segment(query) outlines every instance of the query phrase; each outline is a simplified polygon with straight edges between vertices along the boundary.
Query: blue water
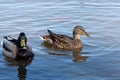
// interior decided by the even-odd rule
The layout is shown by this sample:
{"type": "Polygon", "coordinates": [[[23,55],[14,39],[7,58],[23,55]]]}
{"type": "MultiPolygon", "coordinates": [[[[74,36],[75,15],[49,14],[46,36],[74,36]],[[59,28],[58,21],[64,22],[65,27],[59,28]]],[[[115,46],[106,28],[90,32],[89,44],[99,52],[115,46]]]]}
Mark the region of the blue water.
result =
{"type": "Polygon", "coordinates": [[[33,60],[29,63],[6,62],[3,55],[2,54],[2,46],[0,46],[0,80],[119,80],[120,78],[119,74],[120,74],[120,38],[119,33],[120,35],[120,26],[119,28],[120,20],[120,1],[118,0],[75,0],[65,0],[67,1],[61,0],[31,0],[27,1],[23,0],[0,0],[0,41],[2,41],[4,35],[9,35],[15,38],[17,38],[19,32],[25,32],[28,38],[28,42],[32,48],[35,54],[35,56],[33,60]],[[91,38],[87,38],[84,36],[80,37],[83,43],[83,49],[80,54],[75,53],[71,51],[53,51],[57,54],[64,54],[60,56],[58,55],[52,55],[50,54],[52,51],[45,47],[40,44],[44,41],[39,39],[39,35],[46,35],[47,33],[47,29],[49,29],[57,33],[60,33],[68,35],[72,37],[72,31],[75,25],[80,25],[84,27],[86,31],[90,34],[91,38]],[[63,55],[66,54],[68,55],[63,55]]]}

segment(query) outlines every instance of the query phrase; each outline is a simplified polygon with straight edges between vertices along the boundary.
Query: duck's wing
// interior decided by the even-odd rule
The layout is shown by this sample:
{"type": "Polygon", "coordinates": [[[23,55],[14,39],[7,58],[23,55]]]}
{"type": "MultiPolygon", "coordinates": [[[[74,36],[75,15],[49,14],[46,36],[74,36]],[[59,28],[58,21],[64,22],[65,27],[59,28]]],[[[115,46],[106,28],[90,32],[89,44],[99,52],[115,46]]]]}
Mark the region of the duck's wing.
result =
{"type": "Polygon", "coordinates": [[[6,51],[13,52],[15,53],[17,48],[17,40],[15,39],[8,39],[8,37],[4,36],[3,45],[3,47],[6,51]]]}
{"type": "Polygon", "coordinates": [[[16,45],[10,41],[6,39],[4,39],[3,42],[3,54],[8,57],[14,59],[15,59],[16,55],[16,53],[18,50],[16,45]]]}
{"type": "Polygon", "coordinates": [[[48,29],[48,33],[50,34],[50,38],[54,41],[52,42],[55,42],[60,45],[63,46],[61,45],[66,45],[70,46],[72,44],[73,40],[73,38],[69,37],[70,36],[60,34],[56,34],[49,30],[48,29]]]}

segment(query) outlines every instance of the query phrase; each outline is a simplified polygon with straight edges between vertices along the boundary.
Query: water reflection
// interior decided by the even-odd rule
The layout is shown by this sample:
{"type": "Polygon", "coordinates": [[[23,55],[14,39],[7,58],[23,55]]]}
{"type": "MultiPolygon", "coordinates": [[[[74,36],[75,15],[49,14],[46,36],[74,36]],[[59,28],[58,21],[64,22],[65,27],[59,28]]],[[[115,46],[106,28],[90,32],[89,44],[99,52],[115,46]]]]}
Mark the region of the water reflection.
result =
{"type": "MultiPolygon", "coordinates": [[[[84,56],[80,55],[85,53],[81,52],[81,50],[75,50],[77,51],[73,51],[72,54],[73,58],[73,62],[85,62],[87,60],[88,56],[84,56]]],[[[52,51],[53,52],[48,53],[51,55],[64,56],[70,56],[70,54],[68,54],[56,53],[52,51]]]]}
{"type": "Polygon", "coordinates": [[[27,71],[26,66],[22,65],[19,65],[18,70],[18,74],[19,80],[25,80],[27,73],[27,71]]]}
{"type": "Polygon", "coordinates": [[[26,79],[27,71],[26,66],[30,64],[32,62],[32,58],[31,60],[25,61],[20,61],[18,67],[18,76],[19,80],[25,80],[26,79]]]}
{"type": "Polygon", "coordinates": [[[25,80],[26,78],[27,72],[26,65],[27,67],[30,63],[31,65],[31,63],[33,59],[33,58],[28,59],[30,60],[21,60],[19,61],[11,60],[7,58],[4,59],[8,62],[9,62],[9,66],[18,66],[18,76],[19,80],[25,80]]]}
{"type": "Polygon", "coordinates": [[[77,51],[73,51],[73,54],[74,60],[72,61],[77,62],[85,62],[87,60],[88,56],[81,56],[82,52],[81,53],[78,49],[77,51]]]}

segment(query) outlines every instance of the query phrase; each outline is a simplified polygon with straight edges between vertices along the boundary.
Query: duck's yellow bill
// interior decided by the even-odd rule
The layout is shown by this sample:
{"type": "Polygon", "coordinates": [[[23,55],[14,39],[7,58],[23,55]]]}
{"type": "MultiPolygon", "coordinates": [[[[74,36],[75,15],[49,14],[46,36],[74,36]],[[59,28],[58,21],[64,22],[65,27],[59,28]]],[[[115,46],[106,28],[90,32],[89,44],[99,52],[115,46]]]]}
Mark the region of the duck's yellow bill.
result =
{"type": "Polygon", "coordinates": [[[25,41],[25,39],[21,39],[21,47],[25,47],[26,46],[25,41]]]}

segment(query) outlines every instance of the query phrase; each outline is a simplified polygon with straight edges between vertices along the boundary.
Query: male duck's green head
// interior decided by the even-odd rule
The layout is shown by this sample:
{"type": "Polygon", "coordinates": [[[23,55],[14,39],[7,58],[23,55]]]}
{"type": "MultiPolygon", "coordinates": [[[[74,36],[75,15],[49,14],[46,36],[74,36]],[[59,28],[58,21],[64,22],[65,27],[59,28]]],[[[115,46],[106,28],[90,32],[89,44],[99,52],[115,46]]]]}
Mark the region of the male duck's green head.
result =
{"type": "Polygon", "coordinates": [[[18,39],[19,47],[23,49],[27,49],[26,48],[27,44],[26,46],[27,39],[25,35],[25,33],[21,32],[19,35],[18,39]]]}

